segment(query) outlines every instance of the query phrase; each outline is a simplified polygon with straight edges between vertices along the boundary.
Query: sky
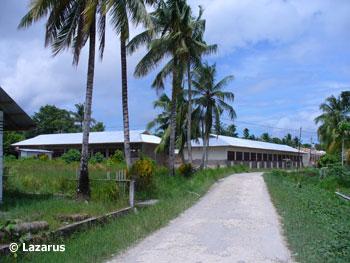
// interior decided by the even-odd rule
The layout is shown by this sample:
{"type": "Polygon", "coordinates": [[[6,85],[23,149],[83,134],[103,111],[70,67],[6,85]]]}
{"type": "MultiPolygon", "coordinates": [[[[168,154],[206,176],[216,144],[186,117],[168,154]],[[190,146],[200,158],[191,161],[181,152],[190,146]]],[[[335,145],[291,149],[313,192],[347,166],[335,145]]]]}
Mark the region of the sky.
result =
{"type": "MultiPolygon", "coordinates": [[[[236,78],[225,88],[235,94],[235,100],[232,105],[237,113],[235,122],[240,136],[246,127],[255,135],[267,132],[278,137],[284,137],[289,131],[294,136],[299,135],[299,128],[302,127],[302,142],[307,143],[317,140],[315,117],[320,115],[319,106],[330,95],[338,96],[342,90],[350,90],[350,0],[189,0],[196,15],[199,4],[205,9],[203,17],[206,21],[205,41],[209,44],[219,44],[219,53],[203,59],[210,64],[217,63],[217,81],[232,73],[236,78]]],[[[28,10],[28,0],[0,0],[0,86],[31,116],[41,107],[47,104],[74,111],[74,103],[84,103],[87,71],[87,48],[83,49],[78,67],[72,66],[72,54],[70,50],[53,57],[50,48],[44,48],[44,37],[45,33],[44,20],[25,30],[16,30],[20,20],[28,10]]],[[[107,126],[107,130],[122,130],[122,123],[120,48],[119,41],[112,28],[108,26],[104,60],[96,59],[96,63],[93,102],[93,117],[107,126]]],[[[131,129],[143,129],[159,112],[153,108],[152,102],[157,99],[157,94],[150,86],[159,68],[146,77],[139,79],[133,76],[134,68],[147,50],[143,48],[128,58],[128,76],[130,123],[131,129]]],[[[133,36],[140,32],[143,28],[132,28],[133,36]]],[[[232,124],[227,115],[222,117],[226,124],[232,124]]],[[[164,91],[169,95],[171,88],[169,83],[164,91]]]]}

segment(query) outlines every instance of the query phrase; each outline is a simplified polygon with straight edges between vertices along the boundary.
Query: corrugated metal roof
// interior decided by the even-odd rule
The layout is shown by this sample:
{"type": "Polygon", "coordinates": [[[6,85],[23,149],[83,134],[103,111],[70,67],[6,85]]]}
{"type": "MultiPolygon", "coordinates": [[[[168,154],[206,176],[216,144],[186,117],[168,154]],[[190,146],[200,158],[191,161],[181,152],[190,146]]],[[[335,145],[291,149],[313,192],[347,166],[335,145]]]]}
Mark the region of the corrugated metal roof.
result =
{"type": "Polygon", "coordinates": [[[18,149],[18,151],[25,152],[31,152],[46,153],[53,153],[53,151],[44,150],[38,149],[26,149],[20,148],[22,149],[18,149]]]}
{"type": "Polygon", "coordinates": [[[0,87],[0,110],[4,112],[4,130],[27,130],[36,129],[37,127],[36,123],[31,119],[13,99],[0,87]]]}
{"type": "MultiPolygon", "coordinates": [[[[65,145],[82,144],[82,133],[67,133],[65,134],[51,134],[39,135],[33,138],[29,139],[16,143],[12,144],[12,146],[29,146],[52,145],[65,145]]],[[[124,131],[105,131],[103,132],[90,132],[89,139],[89,144],[115,143],[124,143],[124,131]]],[[[159,144],[161,140],[159,137],[153,135],[147,131],[141,130],[130,130],[130,142],[135,143],[142,143],[159,144]]]]}
{"type": "MultiPolygon", "coordinates": [[[[293,152],[297,153],[298,151],[298,150],[289,146],[271,143],[264,142],[245,139],[231,137],[227,136],[211,134],[209,141],[209,147],[222,146],[229,146],[245,148],[260,149],[267,150],[282,151],[289,152],[293,152]]],[[[198,141],[193,140],[192,143],[192,147],[202,147],[203,144],[202,139],[198,139],[198,141]]],[[[303,153],[305,152],[299,151],[303,153]]]]}

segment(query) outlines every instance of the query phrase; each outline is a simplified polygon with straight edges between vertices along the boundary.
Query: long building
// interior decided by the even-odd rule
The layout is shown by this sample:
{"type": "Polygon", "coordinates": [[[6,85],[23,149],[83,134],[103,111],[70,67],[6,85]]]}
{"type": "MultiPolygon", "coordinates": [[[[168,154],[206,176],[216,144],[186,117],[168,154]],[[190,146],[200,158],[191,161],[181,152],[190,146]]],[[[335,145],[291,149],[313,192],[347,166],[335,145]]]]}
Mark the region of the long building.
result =
{"type": "MultiPolygon", "coordinates": [[[[226,136],[211,134],[209,139],[208,156],[208,167],[222,167],[240,164],[244,164],[251,168],[280,168],[297,167],[299,162],[299,167],[303,166],[302,157],[305,153],[289,146],[271,143],[237,138],[226,136]]],[[[203,145],[202,139],[192,140],[192,152],[193,164],[197,166],[200,165],[202,159],[203,145]]],[[[188,161],[187,148],[184,151],[185,160],[188,161]]]]}
{"type": "MultiPolygon", "coordinates": [[[[56,158],[67,152],[71,149],[75,149],[81,151],[82,145],[82,133],[67,133],[63,134],[50,134],[40,135],[11,145],[15,147],[19,150],[22,148],[29,149],[39,149],[53,152],[52,157],[56,158]]],[[[147,131],[141,130],[130,130],[130,142],[132,161],[137,160],[139,151],[157,161],[158,165],[165,165],[167,160],[167,154],[162,154],[156,155],[154,151],[157,145],[160,143],[161,139],[147,131]]],[[[106,131],[102,132],[91,132],[89,136],[89,151],[91,157],[99,151],[106,158],[114,154],[116,150],[124,151],[124,135],[123,131],[106,131]]]]}

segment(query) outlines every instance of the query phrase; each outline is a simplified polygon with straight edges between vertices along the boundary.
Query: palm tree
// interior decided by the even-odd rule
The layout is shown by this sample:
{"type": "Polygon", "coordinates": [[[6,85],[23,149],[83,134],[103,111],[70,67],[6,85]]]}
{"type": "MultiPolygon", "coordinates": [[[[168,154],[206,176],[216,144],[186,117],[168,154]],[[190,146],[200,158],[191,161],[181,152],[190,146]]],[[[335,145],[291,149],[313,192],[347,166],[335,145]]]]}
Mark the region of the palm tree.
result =
{"type": "MultiPolygon", "coordinates": [[[[76,110],[75,112],[71,111],[70,114],[73,115],[74,121],[76,123],[78,123],[80,129],[78,130],[81,131],[83,130],[84,116],[84,104],[80,103],[76,104],[75,105],[76,110]]],[[[96,120],[92,118],[91,117],[91,122],[92,124],[96,123],[96,120]]]]}
{"type": "MultiPolygon", "coordinates": [[[[159,108],[163,111],[152,121],[147,125],[147,129],[155,128],[155,131],[159,134],[161,134],[162,139],[160,144],[156,147],[156,153],[164,152],[167,149],[169,149],[170,135],[171,104],[171,101],[166,94],[162,94],[159,98],[159,100],[153,102],[154,108],[159,108]]],[[[187,114],[188,102],[185,98],[185,92],[181,91],[178,95],[176,102],[177,102],[176,109],[176,127],[175,138],[176,146],[182,159],[183,164],[184,162],[184,154],[185,145],[188,143],[187,138],[187,121],[188,123],[187,114]]],[[[199,127],[198,122],[193,122],[191,134],[195,136],[199,136],[199,127]]],[[[198,115],[198,108],[192,112],[192,116],[195,120],[199,120],[198,115]]]]}
{"type": "Polygon", "coordinates": [[[130,41],[129,45],[129,50],[132,54],[141,44],[148,44],[148,52],[141,60],[136,67],[134,75],[137,77],[142,77],[146,75],[157,66],[165,58],[170,56],[172,58],[158,74],[152,85],[153,88],[160,89],[164,89],[164,80],[168,75],[172,74],[171,118],[170,123],[169,161],[169,176],[174,175],[175,134],[176,128],[176,99],[180,91],[185,70],[186,54],[184,51],[186,48],[184,40],[186,36],[184,28],[188,24],[191,17],[191,10],[185,0],[160,0],[156,10],[150,14],[153,25],[152,30],[148,30],[140,34],[130,41]]]}
{"type": "Polygon", "coordinates": [[[320,105],[320,109],[324,112],[314,120],[316,124],[321,123],[318,129],[318,135],[321,142],[325,144],[327,151],[332,152],[340,152],[342,142],[342,138],[343,134],[339,129],[339,124],[343,121],[349,121],[349,116],[350,108],[346,108],[341,96],[337,98],[333,96],[327,98],[325,102],[320,105]]]}
{"type": "Polygon", "coordinates": [[[116,0],[105,0],[107,8],[107,12],[109,10],[111,14],[111,22],[113,27],[116,32],[120,37],[121,53],[122,85],[122,102],[123,116],[124,138],[124,149],[126,164],[129,169],[131,165],[130,139],[129,124],[128,99],[127,78],[127,69],[126,48],[126,44],[129,39],[130,34],[129,27],[129,18],[134,24],[138,25],[141,21],[145,27],[151,27],[151,21],[149,16],[145,7],[145,3],[152,5],[157,1],[153,0],[126,0],[122,1],[116,0]]]}
{"type": "Polygon", "coordinates": [[[90,190],[88,168],[88,148],[89,134],[91,119],[91,114],[94,74],[95,62],[96,26],[96,21],[98,21],[98,26],[97,30],[100,36],[100,53],[101,59],[103,54],[105,41],[105,23],[106,19],[104,7],[98,0],[84,0],[60,1],[44,0],[40,1],[32,0],[29,5],[30,9],[26,15],[22,19],[18,28],[26,28],[41,19],[48,16],[46,24],[46,31],[45,46],[51,45],[53,54],[56,55],[69,48],[73,48],[73,66],[78,64],[81,51],[89,39],[89,48],[88,67],[84,113],[82,148],[82,152],[80,165],[79,184],[77,191],[77,197],[80,199],[87,199],[90,195],[90,190]]]}
{"type": "Polygon", "coordinates": [[[202,122],[203,154],[201,167],[206,169],[208,160],[208,153],[207,149],[209,145],[209,135],[214,123],[213,118],[215,122],[214,128],[218,131],[220,127],[220,117],[224,111],[228,111],[229,117],[233,120],[236,118],[236,114],[232,106],[225,102],[226,99],[230,102],[234,102],[234,94],[231,92],[226,92],[222,90],[229,82],[233,80],[234,76],[232,75],[227,76],[218,82],[216,84],[216,64],[210,66],[206,63],[197,68],[193,75],[192,83],[194,87],[193,91],[194,99],[194,103],[202,108],[203,116],[202,122]]]}

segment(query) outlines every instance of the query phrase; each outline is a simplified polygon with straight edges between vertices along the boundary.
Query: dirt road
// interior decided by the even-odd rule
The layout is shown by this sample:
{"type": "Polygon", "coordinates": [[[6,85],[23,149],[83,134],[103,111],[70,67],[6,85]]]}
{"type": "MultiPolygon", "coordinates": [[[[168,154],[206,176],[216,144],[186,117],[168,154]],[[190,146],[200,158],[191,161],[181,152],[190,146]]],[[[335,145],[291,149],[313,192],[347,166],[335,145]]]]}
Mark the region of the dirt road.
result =
{"type": "Polygon", "coordinates": [[[244,263],[253,262],[293,262],[281,232],[281,228],[278,216],[272,204],[264,181],[260,173],[233,174],[220,181],[203,197],[192,207],[186,211],[179,217],[170,222],[168,226],[157,231],[109,262],[117,262],[134,263],[143,262],[148,263],[183,262],[199,263],[210,262],[244,263]]]}

